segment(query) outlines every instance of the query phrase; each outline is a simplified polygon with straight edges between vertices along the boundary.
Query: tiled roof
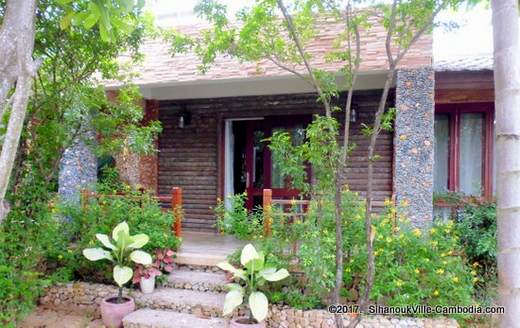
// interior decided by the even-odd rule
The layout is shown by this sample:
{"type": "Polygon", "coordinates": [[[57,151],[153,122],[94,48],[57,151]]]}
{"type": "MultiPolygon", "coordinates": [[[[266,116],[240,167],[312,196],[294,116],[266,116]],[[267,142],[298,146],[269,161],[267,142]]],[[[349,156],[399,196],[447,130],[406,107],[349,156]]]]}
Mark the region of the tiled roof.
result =
{"type": "Polygon", "coordinates": [[[435,71],[441,72],[450,71],[472,71],[489,70],[493,70],[493,54],[482,54],[484,55],[473,56],[455,57],[439,60],[434,60],[434,66],[435,71]]]}
{"type": "MultiPolygon", "coordinates": [[[[200,61],[194,53],[178,54],[172,57],[168,51],[169,47],[163,40],[147,40],[141,48],[144,55],[144,62],[131,70],[139,75],[132,81],[139,85],[161,85],[185,82],[251,78],[258,77],[273,77],[291,74],[266,60],[255,63],[240,62],[227,56],[220,56],[206,74],[202,74],[198,69],[200,61]]],[[[373,26],[367,31],[361,31],[361,51],[362,61],[360,67],[361,72],[379,71],[387,69],[384,41],[386,35],[385,30],[374,18],[372,22],[373,26]]],[[[342,62],[329,63],[325,61],[325,54],[332,49],[333,41],[343,28],[343,24],[325,20],[316,26],[319,33],[315,39],[308,45],[306,50],[312,55],[312,66],[323,70],[336,71],[342,67],[342,62]]],[[[410,68],[431,65],[432,51],[432,37],[428,35],[421,38],[403,59],[400,66],[410,68]]],[[[178,31],[193,36],[206,27],[199,25],[177,27],[178,31]]],[[[306,74],[304,67],[297,67],[297,71],[306,74]]],[[[113,82],[106,85],[114,87],[118,84],[113,82]]]]}

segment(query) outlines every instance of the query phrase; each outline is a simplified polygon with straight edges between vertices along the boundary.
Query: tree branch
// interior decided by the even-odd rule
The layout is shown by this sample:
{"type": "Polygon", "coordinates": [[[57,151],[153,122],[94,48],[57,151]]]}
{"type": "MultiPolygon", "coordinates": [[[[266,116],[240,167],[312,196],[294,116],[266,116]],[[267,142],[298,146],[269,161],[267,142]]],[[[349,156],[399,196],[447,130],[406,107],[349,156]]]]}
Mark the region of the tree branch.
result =
{"type": "Polygon", "coordinates": [[[325,107],[326,116],[331,118],[331,108],[330,104],[319,84],[316,78],[306,57],[304,49],[298,36],[291,17],[282,1],[284,0],[277,0],[278,6],[282,12],[287,24],[289,32],[295,43],[299,53],[306,68],[309,74],[311,80],[323,103],[325,107]]]}

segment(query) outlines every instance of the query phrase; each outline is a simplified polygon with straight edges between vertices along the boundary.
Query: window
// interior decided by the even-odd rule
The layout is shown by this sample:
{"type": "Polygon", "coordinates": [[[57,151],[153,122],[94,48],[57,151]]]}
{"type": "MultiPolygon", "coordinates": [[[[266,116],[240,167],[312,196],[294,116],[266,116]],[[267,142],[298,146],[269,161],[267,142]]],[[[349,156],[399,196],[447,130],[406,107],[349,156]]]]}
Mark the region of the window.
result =
{"type": "Polygon", "coordinates": [[[479,103],[477,104],[461,104],[439,105],[436,109],[434,129],[435,136],[434,149],[434,193],[442,193],[450,191],[459,192],[469,196],[484,197],[488,198],[492,196],[493,148],[493,103],[479,103]]]}

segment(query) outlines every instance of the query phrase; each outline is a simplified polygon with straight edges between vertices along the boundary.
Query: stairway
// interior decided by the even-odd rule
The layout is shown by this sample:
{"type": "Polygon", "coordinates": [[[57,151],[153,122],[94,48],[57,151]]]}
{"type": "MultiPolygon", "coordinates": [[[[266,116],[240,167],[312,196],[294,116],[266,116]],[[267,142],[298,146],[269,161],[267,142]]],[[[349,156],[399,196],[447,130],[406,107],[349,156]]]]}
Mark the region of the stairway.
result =
{"type": "Polygon", "coordinates": [[[227,319],[222,318],[222,312],[225,294],[224,287],[227,282],[223,271],[213,272],[215,269],[202,266],[196,267],[180,266],[169,275],[163,287],[157,289],[151,294],[136,293],[134,297],[138,310],[125,317],[123,321],[124,328],[223,328],[228,326],[227,319]]]}

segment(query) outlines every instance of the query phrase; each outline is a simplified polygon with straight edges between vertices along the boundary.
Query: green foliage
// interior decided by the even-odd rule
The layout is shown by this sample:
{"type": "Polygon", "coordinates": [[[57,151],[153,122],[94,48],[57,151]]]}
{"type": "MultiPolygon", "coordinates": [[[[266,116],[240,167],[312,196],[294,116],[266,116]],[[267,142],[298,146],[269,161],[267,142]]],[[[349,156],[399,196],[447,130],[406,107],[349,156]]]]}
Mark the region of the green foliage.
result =
{"type": "Polygon", "coordinates": [[[241,268],[237,269],[228,262],[222,262],[216,265],[220,268],[233,274],[233,278],[239,280],[241,283],[231,283],[227,285],[230,291],[226,295],[224,304],[223,315],[229,315],[239,306],[244,302],[244,296],[248,298],[247,302],[250,312],[250,323],[253,323],[253,317],[256,322],[261,322],[267,317],[268,311],[268,300],[265,294],[257,289],[269,282],[277,282],[289,277],[289,272],[285,269],[277,269],[265,261],[265,254],[262,252],[257,252],[252,244],[247,244],[242,250],[240,257],[241,268]]]}
{"type": "Polygon", "coordinates": [[[496,208],[496,204],[492,203],[483,203],[477,204],[467,203],[458,216],[458,221],[456,226],[465,254],[472,265],[475,275],[475,293],[477,298],[483,303],[487,305],[492,304],[497,284],[497,273],[496,269],[497,263],[496,208]]]}
{"type": "Polygon", "coordinates": [[[251,212],[248,211],[245,205],[247,195],[245,193],[227,197],[230,203],[230,209],[226,208],[225,202],[219,199],[217,205],[214,209],[217,221],[216,225],[219,231],[231,235],[233,235],[242,240],[249,240],[257,238],[262,235],[262,212],[260,209],[256,209],[251,212]]]}
{"type": "Polygon", "coordinates": [[[96,238],[104,247],[88,248],[83,249],[82,253],[89,261],[108,260],[114,265],[113,270],[113,278],[119,287],[118,303],[122,303],[122,289],[123,285],[130,281],[134,274],[132,267],[132,262],[144,266],[148,266],[152,264],[152,258],[150,254],[139,249],[148,244],[149,237],[145,234],[130,235],[130,229],[127,223],[123,221],[113,228],[111,239],[108,234],[95,234],[96,238]]]}
{"type": "Polygon", "coordinates": [[[96,27],[103,42],[109,42],[123,36],[133,30],[133,24],[138,24],[138,17],[144,5],[144,0],[98,0],[92,1],[70,0],[56,0],[65,14],[61,19],[59,25],[62,29],[79,28],[90,30],[96,27]]]}
{"type": "MultiPolygon", "coordinates": [[[[36,299],[41,295],[43,288],[54,282],[67,281],[71,276],[71,270],[64,265],[71,255],[66,251],[68,244],[68,240],[63,228],[62,222],[56,219],[52,212],[52,204],[42,204],[34,193],[25,198],[32,198],[37,201],[24,208],[18,207],[14,208],[0,227],[0,326],[15,327],[17,321],[33,309],[36,299]]],[[[35,185],[32,191],[45,190],[45,187],[35,185]]]]}
{"type": "Polygon", "coordinates": [[[75,276],[83,280],[101,282],[108,282],[111,275],[110,268],[104,262],[89,262],[81,256],[81,250],[96,245],[96,233],[109,234],[114,226],[121,222],[126,221],[132,228],[133,233],[148,235],[150,240],[142,249],[151,253],[158,249],[177,249],[180,242],[170,230],[174,219],[172,212],[163,212],[156,200],[149,193],[142,193],[126,186],[121,190],[107,184],[101,184],[98,189],[98,198],[90,197],[88,203],[80,207],[65,204],[61,209],[60,214],[70,219],[71,234],[75,247],[70,249],[73,258],[69,264],[73,268],[75,276]]]}

